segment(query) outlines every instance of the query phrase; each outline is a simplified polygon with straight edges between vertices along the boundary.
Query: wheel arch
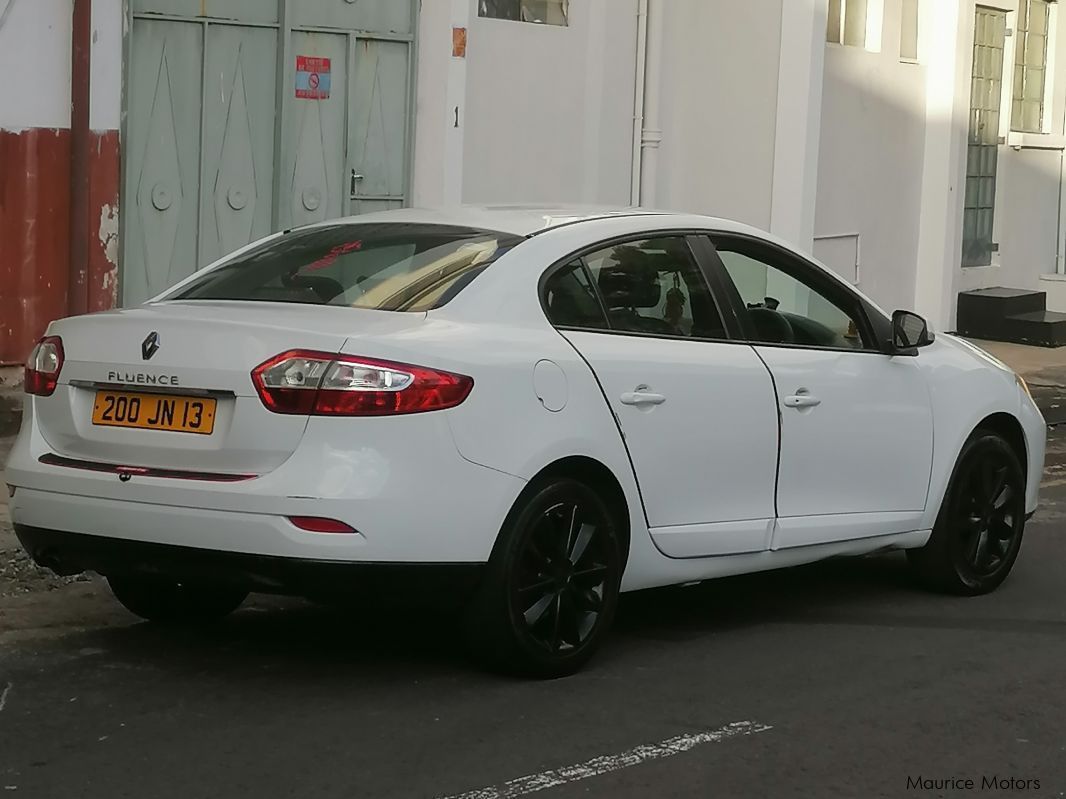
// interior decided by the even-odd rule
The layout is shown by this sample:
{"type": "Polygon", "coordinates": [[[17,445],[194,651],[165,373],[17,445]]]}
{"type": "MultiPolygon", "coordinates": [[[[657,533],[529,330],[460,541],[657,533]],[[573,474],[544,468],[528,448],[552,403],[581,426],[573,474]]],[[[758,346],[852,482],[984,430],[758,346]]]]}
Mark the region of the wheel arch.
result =
{"type": "Polygon", "coordinates": [[[1028,475],[1028,447],[1024,431],[1020,421],[1010,413],[998,412],[985,417],[967,436],[967,441],[977,430],[987,430],[1003,437],[1011,447],[1017,457],[1022,468],[1023,475],[1028,475]]]}
{"type": "Polygon", "coordinates": [[[615,513],[620,529],[620,539],[623,545],[623,570],[627,563],[631,545],[630,507],[622,485],[611,469],[597,459],[587,456],[575,455],[560,458],[546,465],[536,473],[516,499],[512,507],[511,512],[520,507],[527,497],[547,480],[554,478],[570,478],[583,483],[597,491],[615,513]]]}
{"type": "Polygon", "coordinates": [[[954,483],[960,460],[967,443],[977,432],[982,430],[994,433],[1003,437],[1018,458],[1024,476],[1028,481],[1028,448],[1023,427],[1017,417],[1007,411],[997,411],[987,415],[974,425],[965,430],[965,434],[955,445],[946,478],[938,493],[933,495],[936,501],[927,506],[928,520],[930,526],[934,523],[954,483]]]}

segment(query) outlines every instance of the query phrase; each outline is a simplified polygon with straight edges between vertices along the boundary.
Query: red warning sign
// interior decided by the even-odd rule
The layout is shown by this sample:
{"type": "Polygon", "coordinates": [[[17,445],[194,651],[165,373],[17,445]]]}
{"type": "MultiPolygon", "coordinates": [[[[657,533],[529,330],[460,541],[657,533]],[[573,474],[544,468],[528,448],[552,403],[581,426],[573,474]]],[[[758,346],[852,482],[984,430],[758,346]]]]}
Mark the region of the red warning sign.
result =
{"type": "Polygon", "coordinates": [[[321,100],[329,98],[331,87],[331,59],[319,57],[297,56],[296,65],[295,96],[300,99],[321,100]]]}

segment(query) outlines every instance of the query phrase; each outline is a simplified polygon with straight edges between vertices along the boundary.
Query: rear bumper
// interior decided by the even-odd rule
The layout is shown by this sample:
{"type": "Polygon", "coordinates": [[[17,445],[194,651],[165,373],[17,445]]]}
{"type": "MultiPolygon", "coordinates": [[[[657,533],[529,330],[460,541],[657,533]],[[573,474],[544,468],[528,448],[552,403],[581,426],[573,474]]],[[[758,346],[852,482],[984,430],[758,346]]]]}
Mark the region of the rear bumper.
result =
{"type": "Polygon", "coordinates": [[[298,596],[337,596],[370,594],[378,596],[450,596],[462,599],[473,593],[485,568],[483,564],[449,563],[375,563],[281,557],[204,549],[67,532],[15,524],[15,533],[25,549],[38,564],[63,575],[94,571],[107,576],[122,575],[154,576],[188,580],[193,579],[241,586],[251,591],[298,596]]]}

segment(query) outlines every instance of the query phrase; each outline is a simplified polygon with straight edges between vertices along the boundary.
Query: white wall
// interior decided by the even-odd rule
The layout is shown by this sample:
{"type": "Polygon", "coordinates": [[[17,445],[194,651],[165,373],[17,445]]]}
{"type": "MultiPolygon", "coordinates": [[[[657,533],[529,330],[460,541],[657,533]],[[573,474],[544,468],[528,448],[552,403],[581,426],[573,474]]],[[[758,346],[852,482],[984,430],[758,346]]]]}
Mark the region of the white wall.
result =
{"type": "Polygon", "coordinates": [[[451,3],[446,0],[436,0],[436,2],[422,3],[418,23],[418,56],[416,92],[415,145],[414,151],[412,204],[418,207],[445,205],[445,163],[446,141],[453,132],[448,106],[449,72],[453,70],[451,54],[451,3]]]}
{"type": "Polygon", "coordinates": [[[10,4],[10,11],[0,32],[0,82],[0,128],[15,130],[27,128],[68,128],[70,124],[71,28],[71,0],[0,0],[0,13],[10,4]]]}
{"type": "Polygon", "coordinates": [[[900,0],[886,0],[881,52],[871,52],[859,47],[828,45],[825,57],[818,191],[815,230],[816,237],[856,233],[860,236],[861,259],[859,288],[888,310],[913,307],[917,266],[926,113],[925,68],[899,61],[900,0]]]}
{"type": "Polygon", "coordinates": [[[662,84],[662,139],[657,192],[658,204],[680,210],[731,217],[766,229],[770,227],[780,46],[782,0],[745,0],[741,2],[709,2],[705,0],[657,0],[666,3],[665,45],[662,84]]]}
{"type": "Polygon", "coordinates": [[[463,202],[541,202],[628,204],[636,53],[637,0],[586,0],[570,3],[570,25],[565,27],[480,18],[471,13],[465,90],[466,104],[463,156],[463,202]]]}
{"type": "MultiPolygon", "coordinates": [[[[4,25],[0,30],[0,75],[6,76],[0,83],[0,128],[15,130],[30,128],[70,128],[71,48],[72,0],[0,0],[0,15],[10,6],[4,25]]],[[[91,96],[90,125],[95,130],[117,129],[119,125],[121,100],[122,28],[122,0],[92,0],[91,96]]]]}
{"type": "Polygon", "coordinates": [[[119,129],[120,125],[122,90],[123,23],[122,0],[92,0],[92,35],[90,89],[91,93],[90,120],[91,129],[98,131],[119,129]]]}

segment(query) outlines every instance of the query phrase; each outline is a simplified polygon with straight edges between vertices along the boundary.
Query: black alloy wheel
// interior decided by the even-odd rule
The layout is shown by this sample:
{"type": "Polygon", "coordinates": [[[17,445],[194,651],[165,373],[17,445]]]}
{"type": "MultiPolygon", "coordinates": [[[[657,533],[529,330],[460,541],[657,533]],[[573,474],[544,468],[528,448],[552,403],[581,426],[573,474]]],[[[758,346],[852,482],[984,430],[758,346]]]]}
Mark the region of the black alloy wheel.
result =
{"type": "Polygon", "coordinates": [[[540,677],[559,677],[575,672],[591,657],[611,622],[617,605],[622,568],[619,525],[613,512],[593,489],[572,479],[562,477],[531,488],[508,517],[490,562],[487,576],[469,615],[468,626],[475,649],[494,666],[509,671],[540,677]]]}
{"type": "Polygon", "coordinates": [[[511,598],[511,610],[521,615],[516,621],[525,626],[525,633],[532,644],[554,655],[577,649],[586,641],[600,618],[609,577],[612,543],[609,539],[609,521],[600,517],[597,508],[585,506],[579,500],[561,501],[546,509],[534,522],[517,563],[511,598]]]}
{"type": "Polygon", "coordinates": [[[977,595],[992,591],[1007,578],[1019,553],[1025,524],[1025,476],[1018,458],[1008,443],[998,434],[987,431],[977,431],[964,446],[930,541],[925,548],[908,552],[908,556],[922,578],[932,587],[958,594],[977,595]]]}

